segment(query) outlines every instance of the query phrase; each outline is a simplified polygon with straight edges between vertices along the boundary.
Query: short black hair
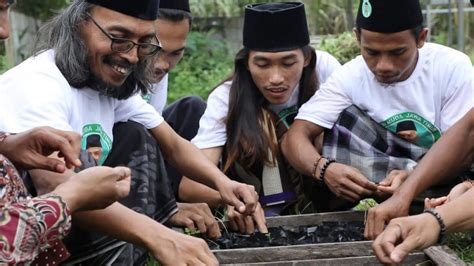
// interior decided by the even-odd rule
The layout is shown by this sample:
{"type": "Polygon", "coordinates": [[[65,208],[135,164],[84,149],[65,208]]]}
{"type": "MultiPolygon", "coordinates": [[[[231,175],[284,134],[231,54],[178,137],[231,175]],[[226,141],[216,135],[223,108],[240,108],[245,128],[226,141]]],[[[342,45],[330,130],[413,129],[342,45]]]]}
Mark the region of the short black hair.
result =
{"type": "Polygon", "coordinates": [[[166,20],[174,22],[179,22],[184,20],[187,19],[189,23],[189,27],[191,28],[192,24],[192,16],[190,12],[187,12],[182,10],[174,9],[173,9],[162,8],[158,9],[158,14],[157,18],[166,20]]]}

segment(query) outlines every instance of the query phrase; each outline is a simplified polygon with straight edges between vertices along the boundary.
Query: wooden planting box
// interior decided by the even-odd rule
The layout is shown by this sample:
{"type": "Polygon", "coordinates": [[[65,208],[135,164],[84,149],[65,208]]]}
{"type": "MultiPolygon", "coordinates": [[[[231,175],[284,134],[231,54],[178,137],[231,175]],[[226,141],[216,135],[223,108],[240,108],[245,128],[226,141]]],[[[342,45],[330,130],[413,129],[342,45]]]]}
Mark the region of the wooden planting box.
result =
{"type": "MultiPolygon", "coordinates": [[[[286,246],[279,246],[255,248],[249,248],[218,250],[213,251],[221,265],[322,265],[375,265],[379,264],[371,248],[372,241],[360,241],[356,242],[349,242],[318,244],[313,244],[286,246]]],[[[286,229],[290,229],[300,226],[312,226],[321,224],[322,222],[339,221],[364,221],[364,212],[352,212],[341,212],[300,215],[276,217],[267,219],[267,223],[268,227],[277,227],[281,226],[286,229]]],[[[447,246],[435,246],[422,251],[416,251],[407,256],[402,265],[466,265],[447,246]]]]}

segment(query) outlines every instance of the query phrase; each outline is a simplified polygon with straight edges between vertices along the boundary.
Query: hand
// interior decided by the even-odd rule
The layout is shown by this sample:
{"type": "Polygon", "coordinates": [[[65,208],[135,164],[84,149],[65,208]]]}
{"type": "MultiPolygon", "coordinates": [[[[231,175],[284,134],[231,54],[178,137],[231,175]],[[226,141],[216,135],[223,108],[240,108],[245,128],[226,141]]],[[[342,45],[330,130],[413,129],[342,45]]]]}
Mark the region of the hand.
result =
{"type": "Polygon", "coordinates": [[[58,130],[48,127],[38,127],[22,133],[6,137],[2,145],[2,153],[14,163],[18,167],[29,169],[43,169],[62,173],[68,168],[77,167],[82,165],[78,157],[81,149],[81,136],[77,133],[58,130]],[[46,157],[56,151],[59,151],[59,156],[64,158],[65,163],[60,160],[46,157]]]}
{"type": "Polygon", "coordinates": [[[244,215],[236,211],[233,206],[228,206],[227,210],[227,214],[229,221],[230,226],[232,230],[237,231],[241,233],[251,234],[255,232],[255,225],[260,233],[266,234],[268,231],[266,224],[264,212],[259,202],[255,211],[252,215],[244,215]]]}
{"type": "Polygon", "coordinates": [[[459,184],[452,188],[449,194],[448,194],[446,203],[453,200],[457,198],[469,190],[474,187],[473,181],[469,180],[468,180],[459,184]]]}
{"type": "Polygon", "coordinates": [[[399,264],[406,257],[408,253],[416,249],[421,249],[429,246],[435,244],[439,236],[440,227],[436,219],[430,214],[425,213],[419,215],[395,219],[391,221],[385,230],[377,237],[372,246],[376,256],[382,263],[391,264],[399,264]]]}
{"type": "Polygon", "coordinates": [[[160,234],[160,239],[156,239],[155,245],[149,247],[150,252],[156,260],[160,261],[160,265],[218,265],[218,261],[209,248],[204,240],[199,238],[188,236],[166,228],[160,234]]]}
{"type": "Polygon", "coordinates": [[[364,235],[366,239],[374,239],[382,232],[384,227],[390,220],[394,218],[408,215],[410,201],[405,198],[394,195],[387,200],[376,206],[368,210],[367,220],[365,228],[364,235]]]}
{"type": "Polygon", "coordinates": [[[424,204],[425,202],[425,208],[434,208],[440,206],[453,200],[457,198],[473,187],[473,182],[468,180],[461,183],[453,187],[448,195],[449,196],[445,196],[438,198],[425,198],[424,204]]]}
{"type": "Polygon", "coordinates": [[[405,181],[409,174],[409,172],[404,170],[392,170],[389,174],[384,180],[380,182],[378,186],[378,190],[384,193],[392,195],[396,189],[405,181]]]}
{"type": "Polygon", "coordinates": [[[356,169],[352,167],[342,164],[337,163],[333,163],[327,168],[324,180],[327,185],[332,192],[337,196],[345,199],[352,202],[356,202],[364,197],[368,197],[374,194],[377,190],[377,185],[374,183],[368,180],[368,178],[364,176],[356,169]]]}
{"type": "Polygon", "coordinates": [[[170,221],[173,225],[182,226],[191,229],[198,229],[202,233],[207,233],[208,236],[212,238],[217,238],[221,236],[220,230],[219,226],[214,217],[210,209],[206,203],[177,203],[178,207],[178,212],[170,218],[169,223],[170,221]]]}
{"type": "Polygon", "coordinates": [[[434,198],[430,198],[432,199],[426,198],[424,200],[424,207],[425,209],[430,208],[435,208],[442,205],[446,203],[448,198],[447,196],[442,196],[444,197],[434,198]]]}
{"type": "Polygon", "coordinates": [[[65,182],[59,185],[53,192],[63,198],[72,212],[86,210],[100,209],[106,207],[119,199],[128,195],[130,190],[131,174],[131,169],[124,167],[117,167],[113,168],[107,167],[93,167],[84,170],[77,174],[72,176],[65,182]]]}
{"type": "Polygon", "coordinates": [[[228,179],[227,180],[218,184],[218,190],[223,200],[226,204],[234,206],[238,212],[245,215],[249,215],[255,212],[258,202],[258,195],[255,190],[254,186],[241,183],[228,179]]]}

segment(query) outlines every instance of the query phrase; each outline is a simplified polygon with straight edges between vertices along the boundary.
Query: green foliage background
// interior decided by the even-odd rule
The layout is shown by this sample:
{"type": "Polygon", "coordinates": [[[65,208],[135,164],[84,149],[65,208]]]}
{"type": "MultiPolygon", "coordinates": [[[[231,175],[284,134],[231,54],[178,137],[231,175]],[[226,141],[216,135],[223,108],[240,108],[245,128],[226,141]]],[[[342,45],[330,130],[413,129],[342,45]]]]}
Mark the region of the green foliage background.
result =
{"type": "Polygon", "coordinates": [[[31,17],[36,18],[42,21],[46,21],[56,13],[69,4],[72,0],[20,0],[15,3],[14,9],[26,15],[31,17]]]}

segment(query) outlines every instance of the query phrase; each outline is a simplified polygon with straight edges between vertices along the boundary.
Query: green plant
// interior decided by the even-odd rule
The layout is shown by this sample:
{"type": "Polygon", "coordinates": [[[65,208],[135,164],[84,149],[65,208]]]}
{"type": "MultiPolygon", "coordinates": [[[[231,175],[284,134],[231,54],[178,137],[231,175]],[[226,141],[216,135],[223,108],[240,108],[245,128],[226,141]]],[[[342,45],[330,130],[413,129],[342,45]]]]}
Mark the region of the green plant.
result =
{"type": "Polygon", "coordinates": [[[191,32],[188,38],[185,55],[181,61],[170,74],[169,83],[168,103],[187,95],[198,95],[206,100],[210,91],[223,80],[231,74],[233,55],[229,53],[227,48],[224,42],[211,38],[212,32],[207,33],[191,32]]]}
{"type": "MultiPolygon", "coordinates": [[[[447,245],[456,252],[456,253],[464,262],[469,263],[474,263],[474,235],[473,235],[469,233],[456,233],[448,235],[447,240],[447,245]]],[[[471,265],[473,264],[468,264],[471,265]]]]}
{"type": "Polygon", "coordinates": [[[18,0],[14,7],[16,11],[20,12],[27,16],[33,17],[42,21],[45,21],[51,17],[57,12],[66,6],[71,3],[71,0],[40,0],[42,1],[34,0],[18,0]]]}
{"type": "Polygon", "coordinates": [[[358,46],[355,38],[351,32],[346,32],[336,36],[323,39],[319,47],[320,50],[326,51],[331,54],[342,64],[346,63],[360,54],[360,50],[358,46]]]}

